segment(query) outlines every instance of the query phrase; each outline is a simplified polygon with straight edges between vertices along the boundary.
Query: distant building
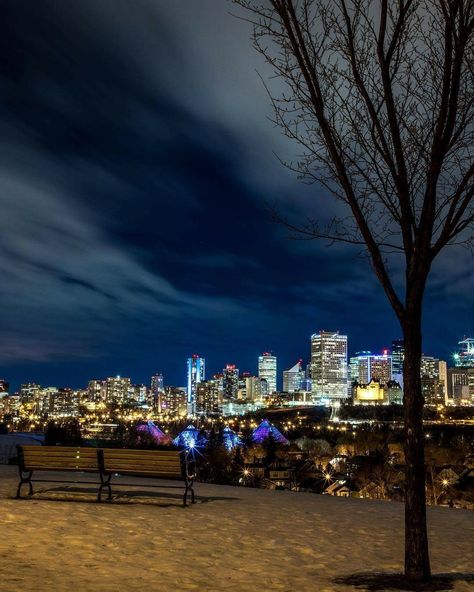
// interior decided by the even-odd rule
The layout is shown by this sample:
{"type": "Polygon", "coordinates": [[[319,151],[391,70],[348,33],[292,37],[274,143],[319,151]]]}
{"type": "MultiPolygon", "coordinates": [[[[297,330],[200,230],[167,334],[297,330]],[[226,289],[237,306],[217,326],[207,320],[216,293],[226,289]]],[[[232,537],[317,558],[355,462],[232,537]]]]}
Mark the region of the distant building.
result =
{"type": "Polygon", "coordinates": [[[394,404],[403,405],[403,390],[400,384],[394,380],[388,382],[385,386],[385,399],[388,404],[394,404]]]}
{"type": "Polygon", "coordinates": [[[236,399],[239,388],[239,369],[233,364],[227,364],[223,371],[223,395],[224,399],[228,400],[232,399],[236,399]]]}
{"type": "Polygon", "coordinates": [[[474,367],[457,367],[447,369],[448,385],[448,400],[449,404],[458,406],[474,404],[474,367]]]}
{"type": "Polygon", "coordinates": [[[151,385],[150,383],[151,391],[151,399],[152,405],[160,414],[162,411],[162,399],[164,391],[164,378],[162,373],[155,373],[151,378],[151,385]]]}
{"type": "Polygon", "coordinates": [[[318,401],[324,402],[329,404],[348,397],[348,371],[347,348],[347,335],[341,335],[337,332],[321,331],[311,336],[311,373],[313,398],[318,401]]]}
{"type": "Polygon", "coordinates": [[[360,352],[350,359],[350,378],[352,382],[356,381],[360,384],[367,384],[372,380],[377,380],[382,384],[387,384],[392,378],[392,357],[386,349],[381,355],[373,354],[368,351],[360,352]]]}
{"type": "Polygon", "coordinates": [[[277,391],[277,357],[268,352],[264,352],[258,359],[258,376],[266,381],[268,386],[268,394],[271,394],[277,391]]]}
{"type": "Polygon", "coordinates": [[[8,393],[9,391],[9,382],[3,379],[0,379],[0,393],[8,393]]]}
{"type": "Polygon", "coordinates": [[[218,415],[222,410],[222,392],[219,387],[219,381],[215,380],[211,380],[202,382],[197,385],[196,398],[196,414],[205,415],[218,415]]]}
{"type": "Polygon", "coordinates": [[[205,380],[205,359],[196,354],[187,359],[187,396],[188,414],[195,414],[195,406],[197,390],[197,385],[201,382],[205,380]]]}
{"type": "Polygon", "coordinates": [[[396,381],[400,384],[403,390],[403,370],[404,354],[405,350],[404,345],[404,340],[402,339],[392,340],[392,379],[396,381]]]}
{"type": "Polygon", "coordinates": [[[456,367],[474,367],[474,338],[467,337],[459,342],[460,349],[454,356],[454,362],[456,367]]]}
{"type": "Polygon", "coordinates": [[[447,384],[443,381],[447,379],[446,367],[446,363],[434,357],[423,355],[421,361],[421,381],[422,391],[426,404],[431,405],[444,405],[447,397],[447,384]]]}
{"type": "Polygon", "coordinates": [[[302,360],[299,360],[294,366],[287,370],[283,371],[283,392],[292,393],[298,391],[302,388],[302,384],[305,379],[305,372],[302,366],[302,360]]]}
{"type": "Polygon", "coordinates": [[[130,378],[124,378],[119,375],[115,377],[110,377],[106,379],[106,398],[107,402],[116,405],[121,406],[128,402],[131,383],[130,378]]]}
{"type": "Polygon", "coordinates": [[[383,404],[385,400],[385,393],[384,386],[377,380],[370,380],[370,383],[364,384],[356,385],[354,391],[354,404],[383,404]]]}
{"type": "Polygon", "coordinates": [[[186,416],[188,411],[187,402],[187,393],[185,387],[166,386],[164,389],[161,402],[161,412],[172,417],[182,417],[186,416]]]}
{"type": "Polygon", "coordinates": [[[103,380],[94,379],[89,381],[87,389],[87,401],[95,403],[105,402],[107,397],[107,382],[103,380]]]}

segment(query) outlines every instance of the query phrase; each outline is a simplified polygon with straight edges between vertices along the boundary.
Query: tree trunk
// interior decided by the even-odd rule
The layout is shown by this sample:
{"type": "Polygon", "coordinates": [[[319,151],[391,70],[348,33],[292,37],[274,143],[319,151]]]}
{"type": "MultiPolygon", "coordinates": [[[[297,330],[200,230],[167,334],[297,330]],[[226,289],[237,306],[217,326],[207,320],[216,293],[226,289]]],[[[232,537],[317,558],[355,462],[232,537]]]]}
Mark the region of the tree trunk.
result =
{"type": "Polygon", "coordinates": [[[403,328],[405,349],[403,371],[404,378],[405,456],[406,465],[405,488],[405,576],[410,580],[419,581],[431,578],[426,518],[426,502],[424,444],[423,423],[423,399],[421,387],[421,363],[422,347],[421,324],[422,297],[419,302],[412,307],[407,307],[403,328]]]}

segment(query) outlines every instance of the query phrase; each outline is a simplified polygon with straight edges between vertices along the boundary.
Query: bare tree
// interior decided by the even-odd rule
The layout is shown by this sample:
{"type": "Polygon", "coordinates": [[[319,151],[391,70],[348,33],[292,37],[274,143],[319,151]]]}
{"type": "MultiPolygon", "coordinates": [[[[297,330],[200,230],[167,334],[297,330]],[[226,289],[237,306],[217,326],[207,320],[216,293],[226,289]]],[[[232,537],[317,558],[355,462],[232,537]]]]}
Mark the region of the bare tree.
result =
{"type": "Polygon", "coordinates": [[[277,125],[303,149],[296,162],[288,164],[305,180],[318,183],[344,205],[347,213],[325,224],[309,219],[301,225],[287,223],[298,235],[361,245],[399,321],[405,342],[404,385],[406,480],[405,511],[405,575],[412,580],[429,579],[430,569],[426,523],[425,474],[422,425],[423,400],[420,381],[420,362],[422,350],[422,311],[426,285],[433,261],[446,246],[461,243],[469,246],[474,219],[474,140],[473,54],[474,0],[234,0],[246,10],[243,18],[252,23],[254,47],[262,54],[284,86],[284,90],[270,91],[277,125]]]}

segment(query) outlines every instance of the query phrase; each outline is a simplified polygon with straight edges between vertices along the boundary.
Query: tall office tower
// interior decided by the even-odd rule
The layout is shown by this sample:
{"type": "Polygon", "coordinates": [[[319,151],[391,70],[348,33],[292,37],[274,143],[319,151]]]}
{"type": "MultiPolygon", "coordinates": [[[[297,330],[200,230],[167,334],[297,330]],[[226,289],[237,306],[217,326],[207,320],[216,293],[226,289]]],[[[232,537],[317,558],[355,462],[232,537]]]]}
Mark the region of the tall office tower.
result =
{"type": "Polygon", "coordinates": [[[392,357],[388,354],[388,350],[384,350],[380,356],[367,351],[357,353],[354,357],[350,358],[350,378],[351,382],[357,381],[360,384],[367,384],[372,380],[377,380],[383,385],[387,384],[392,378],[392,357]]]}
{"type": "Polygon", "coordinates": [[[370,365],[371,363],[370,369],[371,379],[380,381],[380,383],[386,385],[392,378],[392,357],[387,350],[383,350],[382,355],[375,355],[371,356],[370,365]]]}
{"type": "Polygon", "coordinates": [[[303,381],[305,378],[305,373],[302,366],[302,360],[299,360],[294,366],[287,370],[283,371],[283,392],[292,393],[297,391],[301,389],[303,381]]]}
{"type": "Polygon", "coordinates": [[[359,384],[368,384],[370,381],[370,356],[372,355],[370,351],[363,351],[355,353],[355,356],[351,357],[349,362],[350,374],[350,379],[351,383],[356,382],[359,384]]]}
{"type": "Polygon", "coordinates": [[[102,380],[93,379],[89,381],[87,389],[87,400],[94,403],[105,402],[107,395],[107,385],[106,381],[102,380]]]}
{"type": "Polygon", "coordinates": [[[222,409],[222,392],[219,388],[219,380],[210,380],[208,381],[201,382],[197,385],[196,398],[196,413],[202,415],[217,415],[222,409]]]}
{"type": "Polygon", "coordinates": [[[258,374],[259,378],[266,380],[267,384],[267,394],[271,394],[277,391],[277,357],[268,352],[264,352],[258,359],[258,374]]]}
{"type": "Polygon", "coordinates": [[[164,390],[164,379],[163,374],[159,373],[155,373],[151,378],[151,394],[152,404],[155,409],[160,413],[162,412],[162,397],[164,390]]]}
{"type": "Polygon", "coordinates": [[[188,414],[194,415],[196,409],[195,405],[196,401],[197,385],[205,380],[205,359],[194,353],[187,361],[187,396],[188,414]]]}
{"type": "Polygon", "coordinates": [[[422,392],[425,399],[425,403],[429,405],[444,405],[446,400],[447,379],[446,364],[438,359],[430,356],[423,355],[421,361],[421,378],[422,392]]]}
{"type": "Polygon", "coordinates": [[[404,339],[392,340],[392,378],[398,382],[403,388],[403,375],[404,347],[404,339]]]}
{"type": "Polygon", "coordinates": [[[130,378],[124,378],[119,375],[115,377],[109,377],[106,381],[106,399],[108,403],[110,403],[121,406],[128,402],[131,383],[130,378]]]}
{"type": "Polygon", "coordinates": [[[460,349],[454,356],[454,362],[456,367],[474,367],[474,338],[465,338],[459,342],[460,349]]]}
{"type": "Polygon", "coordinates": [[[233,364],[227,364],[223,371],[223,379],[222,383],[223,389],[223,396],[225,400],[236,399],[238,394],[239,386],[239,369],[233,364]]]}
{"type": "Polygon", "coordinates": [[[321,331],[311,336],[311,366],[313,399],[329,404],[348,397],[348,371],[347,348],[347,335],[341,335],[337,332],[321,331]]]}
{"type": "Polygon", "coordinates": [[[439,379],[443,386],[443,397],[444,399],[443,404],[446,405],[448,404],[448,383],[447,362],[440,359],[439,364],[439,379]]]}

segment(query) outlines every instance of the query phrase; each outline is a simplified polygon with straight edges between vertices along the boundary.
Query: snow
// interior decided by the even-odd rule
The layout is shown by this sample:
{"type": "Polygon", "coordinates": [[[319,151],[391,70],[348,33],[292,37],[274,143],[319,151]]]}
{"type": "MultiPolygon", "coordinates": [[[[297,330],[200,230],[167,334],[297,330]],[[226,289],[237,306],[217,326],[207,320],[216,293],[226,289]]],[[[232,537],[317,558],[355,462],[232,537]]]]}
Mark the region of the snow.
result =
{"type": "MultiPolygon", "coordinates": [[[[115,489],[116,503],[95,503],[96,485],[68,485],[37,483],[33,499],[13,500],[18,479],[16,467],[2,466],[0,470],[0,591],[55,592],[110,592],[154,590],[252,592],[262,590],[296,592],[316,592],[354,590],[351,586],[336,584],[334,578],[358,572],[377,571],[401,571],[403,556],[403,505],[397,503],[341,498],[283,491],[269,491],[196,483],[198,504],[186,509],[179,506],[181,490],[143,489],[151,481],[135,479],[131,497],[115,489]],[[132,497],[137,491],[146,492],[146,497],[132,497]]],[[[473,573],[474,539],[474,513],[464,510],[444,508],[429,508],[429,523],[433,572],[473,573]]],[[[452,589],[459,591],[474,590],[474,581],[456,580],[452,589]]],[[[50,477],[70,479],[71,475],[56,474],[50,477]]]]}

